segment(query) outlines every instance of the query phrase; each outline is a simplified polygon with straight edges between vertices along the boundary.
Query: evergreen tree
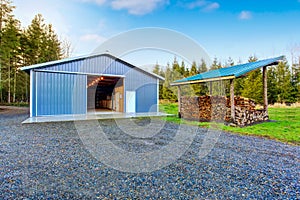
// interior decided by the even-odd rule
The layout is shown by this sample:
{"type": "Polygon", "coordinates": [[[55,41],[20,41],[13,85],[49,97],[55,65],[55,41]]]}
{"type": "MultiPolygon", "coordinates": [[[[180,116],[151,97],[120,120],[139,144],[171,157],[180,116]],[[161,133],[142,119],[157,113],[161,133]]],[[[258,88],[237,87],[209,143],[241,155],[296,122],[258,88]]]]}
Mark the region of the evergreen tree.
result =
{"type": "Polygon", "coordinates": [[[12,6],[10,0],[0,0],[0,102],[6,101],[9,103],[19,101],[28,101],[29,93],[29,75],[18,69],[22,66],[45,62],[59,59],[62,57],[61,52],[61,45],[59,40],[53,29],[52,25],[46,25],[41,15],[37,15],[32,21],[31,25],[22,32],[20,28],[21,26],[19,21],[15,19],[12,13],[14,6],[12,6]]]}
{"type": "Polygon", "coordinates": [[[152,72],[158,75],[159,75],[160,71],[160,67],[157,62],[155,66],[154,67],[154,68],[152,72]]]}
{"type": "Polygon", "coordinates": [[[210,71],[213,70],[221,68],[221,65],[219,61],[218,63],[218,59],[215,57],[212,64],[210,68],[210,71]]]}
{"type": "Polygon", "coordinates": [[[175,94],[171,89],[170,83],[173,82],[172,77],[172,69],[171,71],[170,67],[168,63],[166,68],[165,75],[165,80],[163,84],[162,91],[162,99],[176,100],[177,98],[177,93],[175,96],[175,94]]]}
{"type": "Polygon", "coordinates": [[[287,61],[285,61],[279,63],[276,69],[277,85],[278,97],[278,101],[281,103],[290,102],[294,102],[295,100],[292,95],[293,85],[292,87],[291,77],[291,73],[288,66],[287,61]]]}
{"type": "Polygon", "coordinates": [[[193,61],[191,68],[189,72],[189,76],[192,76],[198,74],[197,65],[195,61],[193,61]]]}
{"type": "Polygon", "coordinates": [[[0,51],[1,55],[2,79],[2,82],[5,89],[5,93],[7,94],[7,98],[6,99],[9,104],[11,101],[11,95],[13,90],[13,101],[15,101],[16,90],[16,86],[17,72],[20,65],[19,46],[20,48],[20,28],[19,21],[16,20],[11,17],[10,16],[5,26],[2,30],[1,39],[2,40],[1,45],[0,51]]]}
{"type": "MultiPolygon", "coordinates": [[[[195,94],[199,96],[207,95],[209,91],[208,90],[207,83],[200,83],[200,85],[199,94],[195,94]]],[[[201,59],[201,63],[198,68],[198,74],[200,74],[208,71],[208,69],[206,63],[204,59],[201,59]]]]}
{"type": "MultiPolygon", "coordinates": [[[[13,6],[11,1],[9,0],[0,0],[0,51],[4,52],[4,48],[2,44],[3,36],[3,29],[10,18],[13,18],[12,12],[15,7],[13,6]]],[[[4,73],[3,66],[2,66],[5,61],[2,60],[5,59],[3,54],[1,52],[0,54],[0,102],[4,101],[3,100],[3,94],[4,84],[3,77],[4,73]]]]}
{"type": "Polygon", "coordinates": [[[233,66],[234,66],[234,62],[232,58],[230,57],[229,57],[227,62],[226,63],[225,67],[226,65],[226,67],[233,66]]]}
{"type": "Polygon", "coordinates": [[[198,68],[198,73],[203,73],[208,71],[208,69],[206,63],[204,59],[201,59],[201,63],[199,67],[198,68]]]}
{"type": "MultiPolygon", "coordinates": [[[[216,82],[211,82],[207,83],[209,84],[210,95],[216,96],[219,95],[225,95],[225,85],[223,81],[214,81],[216,82]]],[[[222,66],[221,62],[218,62],[218,59],[215,57],[212,64],[210,68],[210,70],[214,70],[222,68],[222,66]]]]}
{"type": "Polygon", "coordinates": [[[238,77],[240,78],[236,78],[234,82],[234,92],[236,96],[242,96],[243,91],[244,89],[245,81],[245,77],[238,77]]]}
{"type": "MultiPolygon", "coordinates": [[[[193,76],[198,74],[197,65],[195,61],[193,61],[191,68],[189,72],[189,76],[193,76]]],[[[200,83],[195,83],[197,84],[192,84],[191,90],[192,88],[192,91],[193,89],[192,94],[198,96],[200,93],[200,83]]]]}
{"type": "Polygon", "coordinates": [[[25,32],[25,34],[27,38],[27,45],[28,49],[26,50],[25,50],[27,55],[25,56],[30,60],[26,60],[31,64],[34,64],[46,62],[59,59],[62,57],[61,52],[60,41],[59,43],[58,36],[54,33],[51,23],[50,25],[46,25],[43,18],[41,14],[37,14],[34,18],[29,26],[25,32]]]}
{"type": "MultiPolygon", "coordinates": [[[[162,72],[162,68],[160,68],[160,67],[157,62],[153,70],[153,74],[154,73],[161,76],[162,76],[163,78],[164,74],[163,72],[163,77],[161,73],[162,72]]],[[[159,88],[159,99],[163,99],[163,86],[162,81],[160,81],[159,88]]]]}
{"type": "MultiPolygon", "coordinates": [[[[244,79],[244,86],[242,92],[242,96],[253,99],[258,103],[263,103],[263,89],[262,74],[261,69],[257,69],[248,73],[246,77],[244,79]]],[[[257,61],[257,57],[253,56],[250,56],[248,60],[249,62],[253,62],[257,61]]]]}
{"type": "Polygon", "coordinates": [[[300,56],[299,58],[298,63],[296,63],[292,64],[292,88],[293,86],[292,95],[293,97],[296,101],[300,102],[300,56]]]}

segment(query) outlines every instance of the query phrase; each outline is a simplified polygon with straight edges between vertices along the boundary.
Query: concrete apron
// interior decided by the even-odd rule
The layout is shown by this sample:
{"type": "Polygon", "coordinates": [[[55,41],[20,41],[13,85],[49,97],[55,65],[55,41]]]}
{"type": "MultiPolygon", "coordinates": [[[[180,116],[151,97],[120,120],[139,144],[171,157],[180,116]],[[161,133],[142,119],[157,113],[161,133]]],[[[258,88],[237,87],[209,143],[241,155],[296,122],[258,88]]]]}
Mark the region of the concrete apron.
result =
{"type": "Polygon", "coordinates": [[[131,113],[111,112],[89,112],[88,114],[82,115],[65,115],[47,116],[31,117],[22,122],[22,124],[38,123],[51,122],[55,122],[76,121],[91,120],[112,119],[124,119],[129,118],[150,117],[159,117],[174,116],[174,115],[158,112],[137,113],[131,113]]]}

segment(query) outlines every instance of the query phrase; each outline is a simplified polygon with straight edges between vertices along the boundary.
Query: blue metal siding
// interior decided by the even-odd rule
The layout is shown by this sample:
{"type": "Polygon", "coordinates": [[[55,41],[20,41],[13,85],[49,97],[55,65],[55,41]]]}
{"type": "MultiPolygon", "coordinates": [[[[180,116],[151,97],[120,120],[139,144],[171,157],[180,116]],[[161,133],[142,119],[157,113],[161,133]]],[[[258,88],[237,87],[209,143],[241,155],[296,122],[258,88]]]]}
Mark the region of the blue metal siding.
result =
{"type": "Polygon", "coordinates": [[[43,68],[43,70],[61,71],[72,72],[90,73],[103,74],[123,75],[132,69],[132,68],[107,56],[99,56],[95,57],[89,58],[78,60],[66,63],[62,63],[54,65],[53,65],[43,68]]]}
{"type": "Polygon", "coordinates": [[[36,116],[50,115],[69,114],[86,114],[86,75],[63,74],[57,73],[52,73],[36,72],[36,88],[37,86],[36,95],[37,100],[36,105],[36,113],[32,113],[36,116]]]}
{"type": "Polygon", "coordinates": [[[126,109],[126,91],[136,91],[136,111],[141,112],[158,111],[156,106],[157,102],[157,77],[151,75],[120,61],[104,55],[103,56],[99,56],[62,63],[58,63],[44,67],[41,70],[53,71],[53,73],[33,71],[34,76],[32,84],[33,84],[33,98],[30,102],[33,104],[32,111],[33,116],[55,115],[68,114],[86,114],[87,110],[87,88],[86,90],[87,75],[72,74],[64,73],[65,72],[77,72],[89,74],[105,74],[120,75],[124,76],[124,112],[126,109]]]}
{"type": "MultiPolygon", "coordinates": [[[[126,91],[136,91],[136,112],[150,112],[148,111],[155,112],[153,104],[157,104],[157,79],[135,69],[130,69],[125,75],[125,95],[126,95],[126,91]]],[[[124,102],[125,107],[126,106],[126,102],[124,102]]],[[[126,100],[126,96],[125,97],[126,100]]]]}
{"type": "Polygon", "coordinates": [[[157,85],[155,84],[148,84],[142,86],[136,90],[136,112],[157,112],[157,95],[156,97],[157,91],[157,85]],[[148,95],[150,94],[155,94],[153,95],[148,95]]]}
{"type": "Polygon", "coordinates": [[[31,69],[30,76],[33,76],[31,77],[30,78],[30,93],[31,91],[30,99],[31,97],[30,101],[31,107],[32,110],[30,111],[32,116],[36,116],[36,73],[32,70],[31,69]]]}

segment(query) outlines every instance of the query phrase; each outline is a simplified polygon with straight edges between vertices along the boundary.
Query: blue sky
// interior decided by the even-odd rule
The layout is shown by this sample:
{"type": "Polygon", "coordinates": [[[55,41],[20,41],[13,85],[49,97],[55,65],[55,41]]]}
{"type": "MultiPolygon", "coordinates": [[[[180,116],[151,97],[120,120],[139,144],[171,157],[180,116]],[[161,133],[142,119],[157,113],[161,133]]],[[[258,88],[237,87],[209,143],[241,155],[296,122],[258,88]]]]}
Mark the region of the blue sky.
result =
{"type": "MultiPolygon", "coordinates": [[[[193,39],[206,50],[211,58],[218,57],[223,63],[231,56],[236,63],[239,59],[245,63],[250,55],[255,55],[261,59],[285,54],[290,60],[291,48],[294,48],[295,54],[300,55],[300,49],[295,47],[300,45],[300,0],[273,1],[269,0],[191,0],[63,0],[13,0],[13,4],[17,7],[15,14],[25,27],[29,24],[35,14],[40,13],[45,17],[47,23],[51,23],[61,38],[67,38],[73,45],[73,56],[89,54],[103,42],[113,36],[133,29],[147,27],[156,27],[170,29],[184,34],[193,39]]],[[[141,66],[141,60],[134,58],[139,56],[128,56],[129,61],[141,66]]],[[[167,59],[157,58],[154,62],[164,65],[167,59]]]]}

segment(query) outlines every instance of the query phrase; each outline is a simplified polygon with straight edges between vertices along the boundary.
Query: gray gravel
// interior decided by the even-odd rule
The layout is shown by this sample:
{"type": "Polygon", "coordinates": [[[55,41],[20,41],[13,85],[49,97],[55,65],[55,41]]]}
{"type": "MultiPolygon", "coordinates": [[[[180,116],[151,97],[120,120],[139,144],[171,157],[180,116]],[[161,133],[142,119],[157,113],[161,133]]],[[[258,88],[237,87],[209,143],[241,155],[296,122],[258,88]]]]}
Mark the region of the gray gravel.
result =
{"type": "MultiPolygon", "coordinates": [[[[105,165],[93,157],[85,147],[80,139],[73,122],[49,123],[24,125],[20,123],[28,117],[28,111],[18,110],[0,112],[0,199],[160,199],[260,199],[300,199],[300,150],[299,146],[293,146],[261,138],[242,136],[226,133],[221,133],[218,141],[210,153],[205,157],[201,159],[197,156],[207,130],[199,128],[193,143],[185,154],[174,163],[157,171],[145,173],[128,173],[115,170],[105,165]]],[[[107,120],[100,123],[104,126],[110,140],[121,148],[139,152],[148,148],[149,151],[169,143],[176,132],[178,125],[167,123],[162,131],[151,139],[145,140],[126,135],[120,131],[112,120],[107,120]]],[[[146,124],[148,120],[143,120],[140,125],[146,124]]]]}

